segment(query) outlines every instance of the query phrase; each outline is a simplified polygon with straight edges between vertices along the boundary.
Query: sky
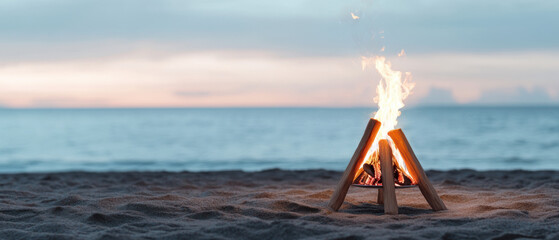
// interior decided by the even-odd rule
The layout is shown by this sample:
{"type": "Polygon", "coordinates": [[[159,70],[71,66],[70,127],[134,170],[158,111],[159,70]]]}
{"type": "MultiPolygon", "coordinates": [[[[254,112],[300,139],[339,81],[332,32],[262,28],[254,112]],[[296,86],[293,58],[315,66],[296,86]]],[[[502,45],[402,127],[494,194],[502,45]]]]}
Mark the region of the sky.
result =
{"type": "Polygon", "coordinates": [[[0,107],[16,108],[145,107],[250,107],[303,106],[336,107],[374,106],[375,88],[381,78],[374,70],[361,70],[361,56],[385,55],[396,70],[412,73],[416,87],[406,103],[410,105],[559,105],[559,6],[558,1],[526,0],[461,0],[453,1],[431,0],[379,0],[321,1],[313,0],[255,1],[239,0],[235,1],[123,0],[118,1],[88,0],[22,0],[18,1],[0,1],[0,107]],[[405,56],[397,56],[404,48],[405,56]],[[351,13],[360,17],[353,20],[351,13]]]}

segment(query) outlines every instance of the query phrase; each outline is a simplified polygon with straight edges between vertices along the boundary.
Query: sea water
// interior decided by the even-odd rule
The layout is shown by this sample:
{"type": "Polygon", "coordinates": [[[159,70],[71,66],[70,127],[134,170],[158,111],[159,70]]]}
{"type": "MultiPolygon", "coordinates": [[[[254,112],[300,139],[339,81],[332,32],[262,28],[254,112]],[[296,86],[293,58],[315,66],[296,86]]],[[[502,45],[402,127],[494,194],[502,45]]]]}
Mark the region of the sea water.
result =
{"type": "MultiPolygon", "coordinates": [[[[292,169],[321,169],[343,170],[354,152],[369,118],[376,109],[358,108],[213,108],[209,109],[0,109],[0,172],[40,172],[77,170],[96,171],[156,171],[160,170],[173,171],[257,170],[273,168],[292,169]]],[[[425,107],[404,109],[397,127],[402,128],[420,161],[425,169],[455,169],[468,168],[481,170],[492,169],[559,169],[559,107],[425,107]]]]}

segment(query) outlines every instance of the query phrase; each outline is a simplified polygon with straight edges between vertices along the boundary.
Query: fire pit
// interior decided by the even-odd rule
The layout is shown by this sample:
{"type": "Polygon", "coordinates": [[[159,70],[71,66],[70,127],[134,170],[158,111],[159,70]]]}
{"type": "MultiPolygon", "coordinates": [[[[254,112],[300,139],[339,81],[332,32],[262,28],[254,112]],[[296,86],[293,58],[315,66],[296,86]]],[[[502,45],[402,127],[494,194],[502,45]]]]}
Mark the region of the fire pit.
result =
{"type": "Polygon", "coordinates": [[[418,186],[421,192],[434,211],[445,210],[446,207],[431,184],[413,151],[406,137],[401,129],[395,129],[397,117],[401,114],[399,110],[404,106],[403,101],[409,94],[414,85],[407,82],[411,74],[407,73],[402,81],[402,73],[391,69],[390,63],[386,61],[384,57],[377,57],[373,59],[363,58],[363,64],[364,68],[373,61],[377,70],[381,75],[383,80],[377,88],[378,97],[374,100],[378,102],[379,108],[374,117],[370,119],[362,138],[352,158],[334,192],[328,205],[330,209],[337,211],[343,202],[350,186],[370,188],[379,188],[377,202],[384,205],[385,214],[397,214],[398,210],[395,191],[396,188],[408,188],[418,186]]]}

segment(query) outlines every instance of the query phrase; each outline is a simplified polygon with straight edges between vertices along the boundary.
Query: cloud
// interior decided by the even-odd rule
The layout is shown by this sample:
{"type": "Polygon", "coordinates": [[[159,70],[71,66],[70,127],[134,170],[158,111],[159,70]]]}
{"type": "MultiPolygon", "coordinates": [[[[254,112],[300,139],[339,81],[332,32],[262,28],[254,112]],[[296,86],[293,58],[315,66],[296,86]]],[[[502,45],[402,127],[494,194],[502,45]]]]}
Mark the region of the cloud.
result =
{"type": "Polygon", "coordinates": [[[87,107],[179,107],[276,106],[356,106],[372,104],[373,92],[373,82],[362,77],[369,73],[363,73],[358,62],[351,58],[329,58],[287,57],[261,52],[183,52],[163,55],[143,54],[123,55],[97,59],[86,59],[66,61],[29,62],[14,64],[7,64],[0,67],[0,95],[8,107],[76,107],[80,105],[87,107]]]}
{"type": "Polygon", "coordinates": [[[70,108],[93,107],[111,107],[111,105],[104,99],[92,97],[81,98],[73,97],[60,97],[52,96],[54,97],[33,98],[30,102],[30,106],[36,108],[55,108],[62,107],[70,108]]]}
{"type": "Polygon", "coordinates": [[[511,89],[517,87],[533,88],[539,86],[545,88],[549,94],[559,91],[559,82],[557,78],[559,74],[559,64],[557,52],[510,52],[486,53],[409,54],[407,58],[392,58],[394,69],[411,72],[414,80],[417,84],[412,97],[427,95],[430,87],[434,86],[451,90],[455,99],[460,103],[465,104],[475,101],[480,98],[482,92],[494,89],[511,89]]]}
{"type": "Polygon", "coordinates": [[[212,93],[208,91],[179,91],[175,92],[176,95],[186,97],[204,97],[212,95],[212,93]]]}
{"type": "Polygon", "coordinates": [[[457,102],[454,98],[452,91],[448,89],[434,87],[430,87],[428,94],[419,100],[416,104],[418,105],[427,106],[442,106],[453,105],[457,104],[457,102]]]}
{"type": "Polygon", "coordinates": [[[28,58],[51,56],[55,58],[60,54],[71,54],[84,55],[83,51],[96,55],[99,50],[112,51],[105,44],[115,44],[116,52],[130,48],[126,45],[144,43],[170,46],[184,51],[233,50],[258,50],[282,52],[286,54],[312,56],[343,56],[378,52],[385,45],[386,51],[398,53],[403,47],[409,55],[422,53],[445,52],[528,51],[559,49],[559,28],[548,27],[550,23],[559,21],[559,2],[538,0],[532,1],[520,0],[500,1],[496,0],[454,1],[427,0],[417,1],[386,1],[382,3],[373,3],[369,6],[361,1],[300,1],[296,0],[259,2],[244,0],[232,2],[224,1],[176,1],[172,0],[150,1],[102,1],[97,0],[69,1],[65,0],[49,1],[30,0],[16,3],[0,2],[0,36],[3,54],[12,53],[7,58],[20,56],[23,51],[28,58]],[[88,46],[87,50],[65,51],[66,44],[81,44],[88,46]],[[360,11],[360,21],[351,20],[350,8],[360,11]],[[41,45],[33,51],[26,51],[29,45],[41,45]],[[380,39],[379,31],[384,29],[384,39],[380,39]],[[61,46],[57,51],[50,51],[54,47],[61,46]]]}
{"type": "MultiPolygon", "coordinates": [[[[245,51],[184,51],[171,53],[164,51],[151,53],[141,52],[105,57],[68,60],[23,62],[0,65],[0,101],[8,107],[163,107],[312,106],[337,107],[354,106],[374,106],[375,88],[380,78],[375,70],[362,71],[359,57],[314,57],[277,55],[273,52],[245,51]]],[[[412,72],[416,85],[415,92],[406,103],[441,104],[450,104],[452,99],[462,104],[471,103],[479,99],[483,92],[494,89],[508,89],[512,86],[521,86],[531,90],[535,85],[544,88],[549,94],[559,91],[559,81],[550,81],[550,76],[559,76],[559,61],[555,61],[557,53],[529,53],[487,54],[449,54],[415,55],[404,58],[392,57],[393,69],[412,72]]],[[[510,97],[504,101],[518,102],[516,98],[510,97]]]]}
{"type": "Polygon", "coordinates": [[[518,87],[513,89],[495,89],[484,91],[482,92],[481,96],[477,101],[473,102],[474,104],[493,105],[532,105],[551,104],[558,103],[553,100],[547,91],[542,87],[535,87],[531,89],[527,89],[523,87],[518,87]]]}

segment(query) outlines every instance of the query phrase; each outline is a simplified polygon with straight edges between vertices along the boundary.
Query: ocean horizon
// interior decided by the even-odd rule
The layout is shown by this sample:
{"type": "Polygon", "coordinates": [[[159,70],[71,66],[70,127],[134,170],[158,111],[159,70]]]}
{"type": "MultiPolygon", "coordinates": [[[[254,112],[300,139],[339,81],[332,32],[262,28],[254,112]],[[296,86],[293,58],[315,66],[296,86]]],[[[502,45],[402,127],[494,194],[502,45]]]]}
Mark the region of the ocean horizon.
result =
{"type": "MultiPolygon", "coordinates": [[[[290,169],[316,169],[343,170],[354,152],[368,120],[376,109],[360,107],[245,107],[239,108],[51,108],[25,109],[0,108],[0,173],[27,172],[88,171],[205,171],[236,170],[255,171],[273,168],[290,169]]],[[[522,169],[527,170],[559,170],[559,164],[559,106],[418,106],[403,109],[397,128],[402,128],[420,161],[425,169],[447,170],[451,169],[500,170],[522,169]]]]}

